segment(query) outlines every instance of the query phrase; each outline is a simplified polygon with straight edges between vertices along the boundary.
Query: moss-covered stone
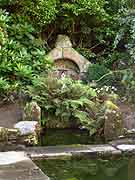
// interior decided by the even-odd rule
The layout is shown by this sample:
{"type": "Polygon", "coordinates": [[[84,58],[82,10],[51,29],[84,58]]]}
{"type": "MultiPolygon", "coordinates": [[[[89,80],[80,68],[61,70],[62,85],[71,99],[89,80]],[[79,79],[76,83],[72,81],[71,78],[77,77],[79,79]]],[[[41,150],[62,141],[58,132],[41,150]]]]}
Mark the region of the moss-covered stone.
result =
{"type": "Polygon", "coordinates": [[[123,134],[123,120],[121,112],[120,113],[119,109],[114,109],[116,110],[108,110],[105,115],[104,133],[105,139],[108,140],[117,139],[118,137],[119,136],[123,134]]]}

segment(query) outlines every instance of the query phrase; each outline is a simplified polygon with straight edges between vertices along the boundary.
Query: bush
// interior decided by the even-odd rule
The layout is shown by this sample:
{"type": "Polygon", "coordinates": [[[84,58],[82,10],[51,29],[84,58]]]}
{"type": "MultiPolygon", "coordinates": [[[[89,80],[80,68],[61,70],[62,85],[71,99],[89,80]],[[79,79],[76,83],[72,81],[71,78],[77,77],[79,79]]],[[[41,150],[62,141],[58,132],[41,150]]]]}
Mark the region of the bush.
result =
{"type": "MultiPolygon", "coordinates": [[[[88,129],[91,135],[96,133],[100,127],[101,125],[103,128],[103,124],[100,122],[103,122],[104,113],[107,108],[106,102],[104,105],[104,102],[99,99],[98,95],[94,89],[87,85],[82,84],[80,81],[74,81],[70,79],[66,79],[60,80],[53,78],[41,78],[39,79],[35,79],[33,82],[33,86],[29,86],[28,88],[28,92],[31,97],[35,101],[42,107],[42,111],[44,112],[42,120],[42,123],[46,125],[45,126],[53,128],[62,128],[69,127],[75,125],[76,127],[83,126],[88,129]]],[[[110,109],[110,104],[113,105],[113,103],[108,103],[110,109]]],[[[112,100],[112,95],[110,102],[112,100]]]]}
{"type": "MultiPolygon", "coordinates": [[[[26,85],[31,84],[34,77],[35,76],[39,76],[41,72],[42,73],[47,74],[48,71],[51,66],[51,62],[50,60],[46,58],[46,51],[43,45],[43,41],[39,38],[36,35],[35,30],[32,25],[27,22],[26,18],[18,16],[12,16],[7,13],[7,12],[0,10],[0,65],[0,74],[1,82],[3,85],[5,82],[8,86],[7,91],[11,90],[15,89],[14,90],[18,91],[19,88],[22,89],[26,87],[26,85]]],[[[3,92],[4,94],[1,93],[2,97],[8,94],[5,90],[6,86],[2,85],[1,90],[3,87],[3,92]]]]}
{"type": "Polygon", "coordinates": [[[39,25],[41,28],[44,25],[48,24],[54,20],[58,11],[57,8],[57,0],[41,0],[43,1],[38,0],[32,1],[34,0],[23,0],[19,2],[22,8],[21,7],[21,12],[25,15],[29,17],[37,27],[39,25]]]}
{"type": "Polygon", "coordinates": [[[104,75],[110,72],[109,68],[108,70],[104,65],[95,64],[91,64],[88,69],[87,72],[86,76],[87,74],[87,78],[86,78],[88,82],[90,82],[95,81],[99,79],[104,75]]]}

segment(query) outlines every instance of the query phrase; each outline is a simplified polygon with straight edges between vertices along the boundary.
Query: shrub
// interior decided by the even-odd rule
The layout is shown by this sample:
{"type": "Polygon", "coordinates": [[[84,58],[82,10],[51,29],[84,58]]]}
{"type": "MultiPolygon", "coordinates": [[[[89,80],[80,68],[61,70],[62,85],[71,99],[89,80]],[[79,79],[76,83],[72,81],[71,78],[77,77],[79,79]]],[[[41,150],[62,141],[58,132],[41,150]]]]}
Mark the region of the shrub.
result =
{"type": "Polygon", "coordinates": [[[2,84],[6,83],[6,86],[2,85],[1,88],[2,89],[0,95],[2,97],[8,94],[10,94],[6,92],[13,91],[17,91],[22,88],[22,89],[26,87],[26,85],[31,84],[34,77],[35,76],[39,76],[41,72],[42,73],[47,74],[48,71],[51,66],[51,61],[44,55],[46,55],[46,51],[44,47],[43,42],[41,39],[36,36],[35,30],[32,25],[27,22],[26,18],[18,16],[12,16],[7,13],[7,12],[0,10],[0,65],[0,74],[1,82],[2,84]],[[6,87],[7,91],[4,91],[6,87]]]}
{"type": "Polygon", "coordinates": [[[51,22],[53,21],[51,20],[54,20],[58,11],[57,8],[57,0],[41,0],[43,1],[37,0],[34,1],[30,0],[23,0],[19,2],[22,7],[21,11],[25,14],[23,15],[29,16],[30,19],[38,26],[38,25],[42,27],[42,26],[47,24],[51,22]]]}
{"type": "Polygon", "coordinates": [[[44,111],[44,112],[42,119],[42,123],[46,125],[45,126],[53,128],[62,128],[69,127],[74,125],[78,127],[83,126],[88,129],[91,135],[96,133],[99,127],[104,125],[100,122],[103,121],[104,113],[107,108],[107,104],[104,104],[103,101],[101,102],[95,90],[89,86],[83,84],[79,81],[74,81],[70,79],[66,79],[60,80],[53,78],[41,78],[39,79],[35,79],[33,82],[33,86],[29,86],[28,88],[28,92],[31,97],[35,101],[42,107],[42,111],[44,111]]]}
{"type": "Polygon", "coordinates": [[[86,76],[87,74],[87,81],[90,82],[95,81],[99,79],[104,75],[110,72],[109,68],[108,70],[104,65],[95,64],[91,64],[88,69],[87,72],[86,76]]]}

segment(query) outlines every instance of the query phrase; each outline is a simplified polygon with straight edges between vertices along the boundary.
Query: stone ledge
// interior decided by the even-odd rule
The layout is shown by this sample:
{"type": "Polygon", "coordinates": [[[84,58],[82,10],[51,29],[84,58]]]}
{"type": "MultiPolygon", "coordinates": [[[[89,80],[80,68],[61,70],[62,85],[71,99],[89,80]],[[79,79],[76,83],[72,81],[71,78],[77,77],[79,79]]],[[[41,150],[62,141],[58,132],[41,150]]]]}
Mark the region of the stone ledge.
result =
{"type": "Polygon", "coordinates": [[[16,152],[10,151],[12,152],[0,152],[0,180],[49,180],[49,179],[34,163],[28,158],[24,152],[16,152]]]}
{"type": "Polygon", "coordinates": [[[118,149],[123,152],[135,152],[135,144],[121,144],[116,146],[117,148],[118,149]]]}
{"type": "Polygon", "coordinates": [[[113,146],[114,147],[118,146],[116,145],[127,144],[135,144],[135,138],[128,138],[125,137],[115,140],[109,142],[109,144],[113,146]]]}
{"type": "Polygon", "coordinates": [[[80,145],[74,146],[76,145],[68,146],[54,146],[42,147],[38,147],[26,148],[26,152],[30,158],[34,159],[32,160],[41,159],[56,159],[68,157],[81,156],[99,157],[100,156],[121,155],[121,151],[117,149],[110,145],[104,144],[106,145],[80,145]]]}
{"type": "Polygon", "coordinates": [[[120,156],[123,154],[132,155],[130,154],[135,154],[135,144],[116,144],[117,140],[115,143],[114,141],[115,147],[111,145],[107,144],[101,145],[72,145],[58,146],[38,147],[33,147],[25,148],[25,152],[21,151],[22,152],[9,151],[11,152],[0,152],[0,180],[14,180],[19,178],[19,180],[49,180],[49,178],[30,160],[32,159],[34,160],[41,159],[59,159],[64,158],[69,159],[72,157],[74,158],[79,157],[91,157],[89,158],[95,157],[95,158],[99,157],[103,157],[120,156]],[[29,156],[31,159],[27,157],[29,156]]]}

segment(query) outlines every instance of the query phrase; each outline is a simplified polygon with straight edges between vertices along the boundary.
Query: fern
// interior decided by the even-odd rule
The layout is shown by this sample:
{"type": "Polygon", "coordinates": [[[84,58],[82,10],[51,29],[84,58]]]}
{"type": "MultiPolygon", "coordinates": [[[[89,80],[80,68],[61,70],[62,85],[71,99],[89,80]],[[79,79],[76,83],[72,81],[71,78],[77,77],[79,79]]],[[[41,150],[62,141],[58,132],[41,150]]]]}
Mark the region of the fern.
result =
{"type": "Polygon", "coordinates": [[[65,79],[61,80],[50,78],[42,78],[37,80],[36,79],[36,83],[29,87],[29,93],[33,98],[33,100],[36,100],[42,108],[46,116],[46,125],[50,127],[62,127],[60,128],[69,127],[70,122],[75,122],[77,126],[84,126],[89,130],[90,134],[91,135],[95,133],[100,127],[103,123],[100,122],[103,121],[104,114],[106,109],[108,108],[112,108],[112,103],[114,108],[115,106],[116,105],[112,102],[108,100],[108,101],[101,104],[100,103],[99,97],[95,90],[89,86],[83,84],[79,81],[74,81],[70,79],[65,79]],[[38,84],[39,81],[39,86],[38,84]]]}

